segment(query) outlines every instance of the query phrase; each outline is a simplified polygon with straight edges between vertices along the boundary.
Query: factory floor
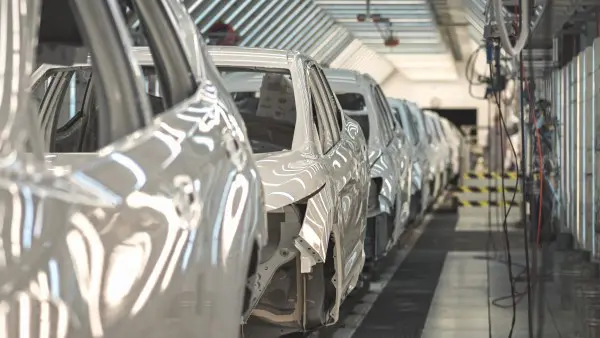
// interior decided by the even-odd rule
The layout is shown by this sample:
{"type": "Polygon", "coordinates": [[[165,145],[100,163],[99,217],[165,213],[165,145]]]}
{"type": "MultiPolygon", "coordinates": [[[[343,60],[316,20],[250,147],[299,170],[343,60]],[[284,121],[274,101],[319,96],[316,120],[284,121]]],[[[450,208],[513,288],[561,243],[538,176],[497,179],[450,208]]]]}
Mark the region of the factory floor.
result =
{"type": "MultiPolygon", "coordinates": [[[[529,337],[526,287],[524,271],[524,251],[523,230],[513,226],[508,227],[511,247],[516,293],[515,325],[510,336],[513,311],[505,249],[505,237],[500,225],[493,225],[491,233],[487,217],[482,217],[481,208],[478,213],[433,213],[420,225],[411,231],[404,246],[393,254],[378,281],[372,283],[369,289],[348,304],[337,326],[321,332],[320,337],[351,338],[458,338],[509,337],[520,338],[529,337]]],[[[541,309],[532,311],[533,337],[545,338],[570,337],[570,314],[559,309],[558,282],[553,281],[552,274],[548,273],[544,283],[536,283],[535,293],[541,294],[534,307],[541,309]]],[[[542,258],[537,257],[538,265],[542,258]]]]}

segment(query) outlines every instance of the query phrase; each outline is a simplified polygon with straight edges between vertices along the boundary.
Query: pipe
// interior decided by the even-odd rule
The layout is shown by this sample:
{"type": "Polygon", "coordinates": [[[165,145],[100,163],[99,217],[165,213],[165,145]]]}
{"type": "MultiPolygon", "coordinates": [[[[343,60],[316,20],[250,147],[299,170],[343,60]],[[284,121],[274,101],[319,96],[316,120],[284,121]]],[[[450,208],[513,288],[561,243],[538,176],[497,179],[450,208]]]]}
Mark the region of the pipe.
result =
{"type": "Polygon", "coordinates": [[[519,37],[514,47],[512,46],[504,23],[503,12],[503,7],[502,0],[492,0],[493,2],[494,15],[498,29],[500,38],[503,48],[508,55],[514,58],[518,57],[520,52],[524,49],[529,37],[530,28],[529,19],[529,6],[522,6],[521,21],[519,37]]]}

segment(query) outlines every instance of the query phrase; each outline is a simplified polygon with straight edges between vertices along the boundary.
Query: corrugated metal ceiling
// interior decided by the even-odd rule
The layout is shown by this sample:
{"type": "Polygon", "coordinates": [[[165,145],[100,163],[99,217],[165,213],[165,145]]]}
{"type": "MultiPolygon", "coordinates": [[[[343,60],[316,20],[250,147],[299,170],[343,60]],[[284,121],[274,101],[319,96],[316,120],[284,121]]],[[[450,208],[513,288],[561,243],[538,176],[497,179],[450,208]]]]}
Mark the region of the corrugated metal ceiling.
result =
{"type": "Polygon", "coordinates": [[[333,68],[341,68],[354,70],[371,75],[377,82],[381,83],[392,74],[394,73],[395,69],[394,65],[384,57],[367,46],[362,42],[356,38],[330,65],[333,68]]]}
{"type": "Polygon", "coordinates": [[[421,54],[442,53],[447,51],[439,33],[429,6],[426,0],[371,1],[371,14],[379,14],[391,20],[394,33],[401,43],[396,47],[390,48],[383,45],[383,39],[375,24],[371,22],[357,22],[357,14],[366,14],[365,0],[314,0],[318,5],[329,13],[339,23],[347,28],[366,45],[378,52],[383,54],[392,53],[406,53],[421,54]]]}
{"type": "MultiPolygon", "coordinates": [[[[356,18],[357,14],[366,13],[366,0],[360,0],[210,0],[182,0],[188,7],[203,34],[217,21],[231,24],[241,37],[240,45],[271,48],[298,50],[304,52],[325,64],[354,64],[350,68],[369,73],[375,78],[385,78],[397,68],[409,79],[422,80],[453,80],[458,78],[448,43],[441,35],[434,9],[445,0],[434,1],[431,5],[427,0],[371,0],[371,13],[377,13],[391,20],[395,36],[400,40],[399,46],[392,48],[383,46],[383,38],[375,25],[370,22],[359,23],[356,18]],[[356,60],[370,60],[358,63],[356,60]]],[[[485,20],[484,14],[488,0],[464,0],[465,15],[470,24],[468,28],[472,39],[478,42],[482,39],[485,20]]],[[[572,0],[553,0],[560,3],[572,0]]],[[[597,0],[574,0],[580,2],[597,0]]]]}
{"type": "Polygon", "coordinates": [[[454,80],[458,78],[454,63],[437,63],[437,59],[425,66],[413,67],[410,61],[414,59],[421,59],[420,56],[438,55],[445,60],[450,53],[439,32],[431,6],[426,0],[371,1],[370,14],[379,14],[391,21],[394,36],[399,39],[399,45],[391,48],[384,45],[384,38],[375,22],[358,22],[357,14],[367,14],[366,0],[315,0],[316,4],[327,11],[337,22],[345,27],[366,46],[379,54],[383,55],[399,70],[408,78],[418,80],[413,76],[429,67],[435,67],[436,74],[428,74],[428,80],[454,80]]]}
{"type": "Polygon", "coordinates": [[[203,34],[218,20],[231,25],[241,37],[241,46],[298,50],[306,53],[322,63],[328,63],[335,59],[354,39],[350,32],[339,25],[323,10],[312,1],[281,0],[277,1],[269,0],[183,0],[203,34]]]}

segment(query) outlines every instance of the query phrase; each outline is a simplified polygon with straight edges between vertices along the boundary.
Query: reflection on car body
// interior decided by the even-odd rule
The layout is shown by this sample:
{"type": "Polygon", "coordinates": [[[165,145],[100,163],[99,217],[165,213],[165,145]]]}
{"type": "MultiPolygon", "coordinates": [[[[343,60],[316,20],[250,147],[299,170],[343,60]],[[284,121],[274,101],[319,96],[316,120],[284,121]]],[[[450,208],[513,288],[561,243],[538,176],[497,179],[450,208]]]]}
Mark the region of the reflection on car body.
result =
{"type": "Polygon", "coordinates": [[[457,186],[462,185],[462,174],[469,170],[469,146],[461,130],[452,122],[445,118],[442,118],[443,125],[446,129],[446,133],[451,139],[453,145],[454,153],[453,163],[454,183],[457,186]]]}
{"type": "Polygon", "coordinates": [[[356,284],[364,264],[364,234],[367,209],[367,193],[369,185],[366,142],[358,124],[345,117],[318,64],[300,53],[288,51],[234,47],[210,47],[209,52],[222,74],[226,86],[238,104],[256,153],[257,164],[263,183],[269,220],[269,242],[255,278],[254,318],[268,327],[277,326],[280,333],[311,330],[337,321],[341,303],[356,284]]]}
{"type": "Polygon", "coordinates": [[[444,134],[446,142],[447,142],[450,149],[450,175],[449,180],[454,181],[459,173],[460,169],[461,156],[460,151],[460,137],[455,131],[452,127],[454,125],[449,120],[443,117],[438,115],[440,126],[444,134]]]}
{"type": "Polygon", "coordinates": [[[431,111],[425,110],[423,111],[426,127],[430,135],[432,135],[431,150],[436,156],[436,163],[439,176],[435,183],[433,191],[436,197],[440,195],[448,182],[450,159],[450,153],[448,145],[445,141],[444,137],[437,124],[437,114],[431,111]]]}
{"type": "Polygon", "coordinates": [[[429,194],[429,184],[427,184],[429,172],[429,160],[424,147],[425,144],[421,138],[416,119],[410,112],[406,102],[403,100],[388,98],[388,101],[394,113],[395,120],[400,123],[411,146],[409,149],[412,150],[411,158],[412,164],[412,181],[413,187],[411,201],[411,222],[423,215],[427,207],[427,197],[429,194]]]}
{"type": "MultiPolygon", "coordinates": [[[[239,319],[243,311],[246,280],[254,262],[259,261],[258,249],[266,244],[266,220],[261,187],[249,146],[229,95],[218,87],[218,78],[209,76],[210,61],[202,57],[203,45],[190,45],[184,41],[201,42],[192,21],[179,1],[132,1],[141,13],[164,13],[151,18],[140,14],[140,23],[148,29],[156,69],[161,83],[163,113],[153,119],[140,70],[126,33],[124,19],[114,10],[113,0],[78,1],[45,1],[41,11],[40,63],[55,62],[45,56],[43,48],[47,43],[69,55],[73,46],[83,47],[84,40],[95,61],[79,113],[57,129],[58,113],[72,75],[90,69],[85,60],[70,59],[62,69],[47,65],[38,70],[36,87],[48,88],[39,108],[45,144],[38,136],[39,126],[27,111],[29,75],[27,67],[0,66],[10,71],[2,88],[20,95],[0,102],[1,127],[4,131],[0,189],[3,223],[0,269],[1,337],[37,338],[46,337],[239,337],[239,319]],[[40,152],[50,149],[72,151],[68,153],[55,151],[44,158],[34,158],[29,150],[40,152]],[[20,88],[11,87],[11,82],[21,84],[20,88]],[[25,135],[29,149],[23,147],[25,135]]],[[[33,55],[37,33],[29,30],[36,18],[18,16],[35,13],[37,1],[8,0],[8,13],[18,13],[0,24],[0,30],[8,30],[10,39],[0,50],[13,65],[34,64],[33,55]]]]}
{"type": "Polygon", "coordinates": [[[425,169],[426,184],[428,193],[424,197],[426,200],[426,205],[431,206],[434,202],[437,196],[435,187],[438,185],[441,179],[441,175],[439,161],[439,154],[433,151],[432,150],[433,135],[431,134],[427,125],[423,111],[413,102],[406,101],[406,105],[410,114],[412,115],[413,119],[416,123],[420,138],[418,151],[421,153],[426,155],[429,166],[425,169]]]}
{"type": "Polygon", "coordinates": [[[368,137],[370,176],[372,181],[370,194],[375,203],[370,203],[375,206],[370,210],[367,240],[367,248],[369,264],[384,256],[396,242],[403,231],[408,220],[411,185],[411,176],[410,155],[395,127],[387,102],[376,82],[368,75],[349,70],[337,69],[325,69],[327,78],[339,99],[346,114],[360,122],[361,126],[368,137]]]}

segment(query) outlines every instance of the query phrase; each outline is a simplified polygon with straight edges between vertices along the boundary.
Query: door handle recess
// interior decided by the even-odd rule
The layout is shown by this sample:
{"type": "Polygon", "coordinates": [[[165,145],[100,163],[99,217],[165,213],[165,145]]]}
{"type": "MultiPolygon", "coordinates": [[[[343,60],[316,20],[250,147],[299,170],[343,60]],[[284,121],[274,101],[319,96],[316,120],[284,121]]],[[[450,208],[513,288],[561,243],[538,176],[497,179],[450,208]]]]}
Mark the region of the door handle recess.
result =
{"type": "Polygon", "coordinates": [[[238,140],[232,135],[231,131],[227,130],[227,131],[223,133],[223,144],[226,153],[228,157],[232,162],[238,171],[242,170],[246,163],[246,155],[241,146],[238,140]]]}
{"type": "Polygon", "coordinates": [[[191,216],[193,206],[196,202],[196,190],[193,183],[192,179],[188,176],[183,175],[179,175],[174,178],[175,193],[174,196],[173,201],[176,211],[180,217],[184,217],[191,216]]]}

